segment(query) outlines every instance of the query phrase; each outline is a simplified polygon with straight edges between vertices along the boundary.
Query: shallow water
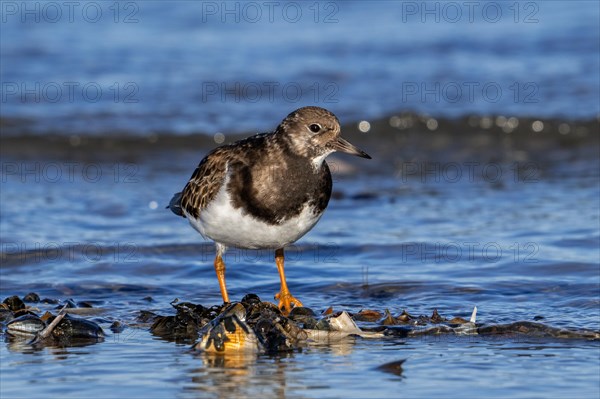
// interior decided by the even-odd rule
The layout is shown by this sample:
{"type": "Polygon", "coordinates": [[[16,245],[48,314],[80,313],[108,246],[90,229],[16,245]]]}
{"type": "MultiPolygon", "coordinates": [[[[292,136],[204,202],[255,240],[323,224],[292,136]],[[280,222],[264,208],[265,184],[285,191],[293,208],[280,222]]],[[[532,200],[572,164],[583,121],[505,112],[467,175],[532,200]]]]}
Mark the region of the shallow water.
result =
{"type": "MultiPolygon", "coordinates": [[[[107,173],[95,182],[88,181],[91,175],[72,173],[54,181],[29,175],[5,173],[2,194],[2,297],[36,292],[42,297],[90,301],[101,313],[87,316],[100,323],[107,334],[106,341],[85,347],[35,348],[8,342],[0,346],[3,395],[113,396],[115,384],[119,384],[119,395],[162,397],[228,396],[233,391],[245,396],[326,397],[392,396],[401,391],[410,396],[456,395],[547,397],[563,391],[577,397],[597,397],[600,342],[512,335],[499,337],[467,336],[388,337],[377,340],[353,338],[335,345],[312,347],[302,352],[274,356],[210,358],[190,351],[190,343],[177,344],[152,336],[147,327],[130,326],[118,335],[107,328],[115,320],[132,325],[141,309],[171,315],[173,298],[208,305],[219,303],[220,295],[212,266],[213,246],[203,241],[185,221],[164,208],[170,193],[178,189],[189,175],[194,151],[163,148],[164,159],[138,157],[136,163],[88,163],[107,173]],[[401,377],[376,369],[382,364],[407,358],[401,377]],[[135,169],[124,181],[109,171],[135,169]]],[[[330,162],[340,170],[355,170],[349,174],[335,174],[335,194],[326,213],[315,229],[286,252],[289,288],[308,306],[320,312],[328,307],[355,312],[365,308],[429,315],[436,307],[443,316],[469,318],[474,305],[478,307],[478,323],[491,324],[527,320],[575,330],[600,330],[598,159],[588,158],[545,166],[536,163],[532,173],[514,175],[520,166],[502,164],[502,177],[465,173],[459,180],[447,173],[398,174],[398,168],[389,168],[390,159],[373,160],[379,172],[359,172],[360,162],[337,156],[330,162]]],[[[267,300],[278,290],[278,279],[271,252],[230,249],[226,256],[228,285],[233,301],[252,291],[267,300]]],[[[62,159],[42,163],[67,167],[62,159]]],[[[34,171],[37,160],[20,167],[34,171]]],[[[44,311],[57,305],[39,305],[44,311]]]]}
{"type": "MultiPolygon", "coordinates": [[[[173,193],[180,190],[203,155],[219,141],[212,134],[225,131],[225,143],[237,137],[233,133],[270,129],[291,110],[305,104],[325,105],[341,117],[344,134],[374,157],[372,161],[332,155],[328,160],[334,173],[334,195],[323,218],[311,232],[287,250],[287,277],[291,292],[315,311],[376,309],[430,316],[435,308],[443,316],[468,318],[477,305],[477,322],[486,325],[534,320],[552,327],[600,332],[600,208],[598,16],[597,1],[485,2],[503,9],[500,20],[492,23],[480,14],[457,22],[422,20],[405,8],[425,2],[321,2],[316,24],[309,3],[299,3],[305,17],[295,24],[285,20],[231,23],[201,7],[223,3],[161,2],[120,2],[117,24],[110,3],[99,3],[104,17],[94,24],[79,17],[54,23],[4,12],[0,37],[2,64],[0,248],[0,298],[36,292],[42,297],[89,302],[95,307],[85,317],[100,323],[106,334],[104,341],[83,346],[30,346],[0,333],[0,396],[5,397],[264,397],[557,397],[597,398],[600,394],[600,342],[596,340],[543,338],[523,335],[390,337],[374,340],[357,338],[278,355],[212,357],[192,352],[191,342],[177,343],[158,338],[136,319],[141,309],[171,315],[174,298],[210,306],[221,301],[212,263],[215,249],[182,220],[164,208],[173,193]],[[451,88],[471,83],[500,85],[504,93],[497,99],[462,96],[455,102],[451,88]],[[50,89],[70,82],[102,88],[104,94],[97,102],[77,90],[72,100],[64,90],[56,102],[50,89]],[[260,91],[257,101],[249,89],[271,83],[302,87],[300,99],[289,93],[260,91]],[[384,371],[381,365],[406,359],[401,375],[384,371]],[[43,89],[11,94],[14,83],[43,89]],[[408,94],[414,83],[441,89],[408,94]],[[109,330],[113,320],[128,325],[120,334],[109,330]],[[370,120],[369,133],[358,132],[357,121],[370,120]],[[507,117],[518,115],[517,125],[507,129],[507,117]],[[324,23],[331,10],[338,22],[324,23]]],[[[271,252],[231,249],[226,255],[228,289],[234,301],[252,292],[269,301],[280,286],[271,252]]],[[[29,304],[56,312],[57,304],[29,304]]]]}

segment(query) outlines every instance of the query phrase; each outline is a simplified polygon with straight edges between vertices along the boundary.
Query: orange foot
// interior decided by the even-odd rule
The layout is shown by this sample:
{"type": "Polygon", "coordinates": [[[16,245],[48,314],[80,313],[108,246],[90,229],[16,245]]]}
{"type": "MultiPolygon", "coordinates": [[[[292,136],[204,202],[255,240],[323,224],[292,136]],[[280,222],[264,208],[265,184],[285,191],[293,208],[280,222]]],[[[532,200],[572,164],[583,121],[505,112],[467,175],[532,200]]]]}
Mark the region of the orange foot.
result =
{"type": "Polygon", "coordinates": [[[279,301],[278,307],[286,317],[289,314],[294,304],[294,307],[303,307],[303,303],[291,295],[290,291],[281,292],[276,294],[274,298],[279,301]]]}

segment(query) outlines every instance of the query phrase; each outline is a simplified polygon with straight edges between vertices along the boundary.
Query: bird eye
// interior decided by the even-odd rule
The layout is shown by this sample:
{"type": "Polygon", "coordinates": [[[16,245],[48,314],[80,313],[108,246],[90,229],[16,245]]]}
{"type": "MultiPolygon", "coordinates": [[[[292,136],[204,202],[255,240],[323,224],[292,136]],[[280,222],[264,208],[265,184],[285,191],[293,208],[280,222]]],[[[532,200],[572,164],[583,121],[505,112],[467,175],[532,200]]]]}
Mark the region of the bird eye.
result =
{"type": "Polygon", "coordinates": [[[309,127],[310,130],[314,133],[316,133],[320,131],[321,130],[321,126],[317,124],[311,124],[309,127]]]}

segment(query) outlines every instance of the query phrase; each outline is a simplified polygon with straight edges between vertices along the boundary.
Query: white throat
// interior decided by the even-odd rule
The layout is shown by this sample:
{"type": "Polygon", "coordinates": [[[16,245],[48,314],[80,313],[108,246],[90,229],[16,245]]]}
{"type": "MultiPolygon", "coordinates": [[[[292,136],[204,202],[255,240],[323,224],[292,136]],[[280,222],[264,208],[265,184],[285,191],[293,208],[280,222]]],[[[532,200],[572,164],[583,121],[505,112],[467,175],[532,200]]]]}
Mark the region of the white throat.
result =
{"type": "Polygon", "coordinates": [[[315,169],[318,170],[321,168],[323,162],[327,156],[333,152],[335,151],[331,150],[322,154],[317,157],[312,159],[312,164],[315,169]]]}

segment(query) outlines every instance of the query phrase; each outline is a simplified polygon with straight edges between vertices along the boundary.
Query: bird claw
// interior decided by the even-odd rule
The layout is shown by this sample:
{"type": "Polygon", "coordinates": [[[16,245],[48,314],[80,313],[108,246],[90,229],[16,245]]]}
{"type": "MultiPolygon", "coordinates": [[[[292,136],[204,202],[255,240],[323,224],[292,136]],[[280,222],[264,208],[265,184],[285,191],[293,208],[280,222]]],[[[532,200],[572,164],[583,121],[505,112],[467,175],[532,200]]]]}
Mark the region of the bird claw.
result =
{"type": "Polygon", "coordinates": [[[302,302],[294,297],[288,292],[281,292],[276,294],[274,298],[279,301],[278,307],[286,317],[291,311],[292,307],[303,307],[302,302]]]}

